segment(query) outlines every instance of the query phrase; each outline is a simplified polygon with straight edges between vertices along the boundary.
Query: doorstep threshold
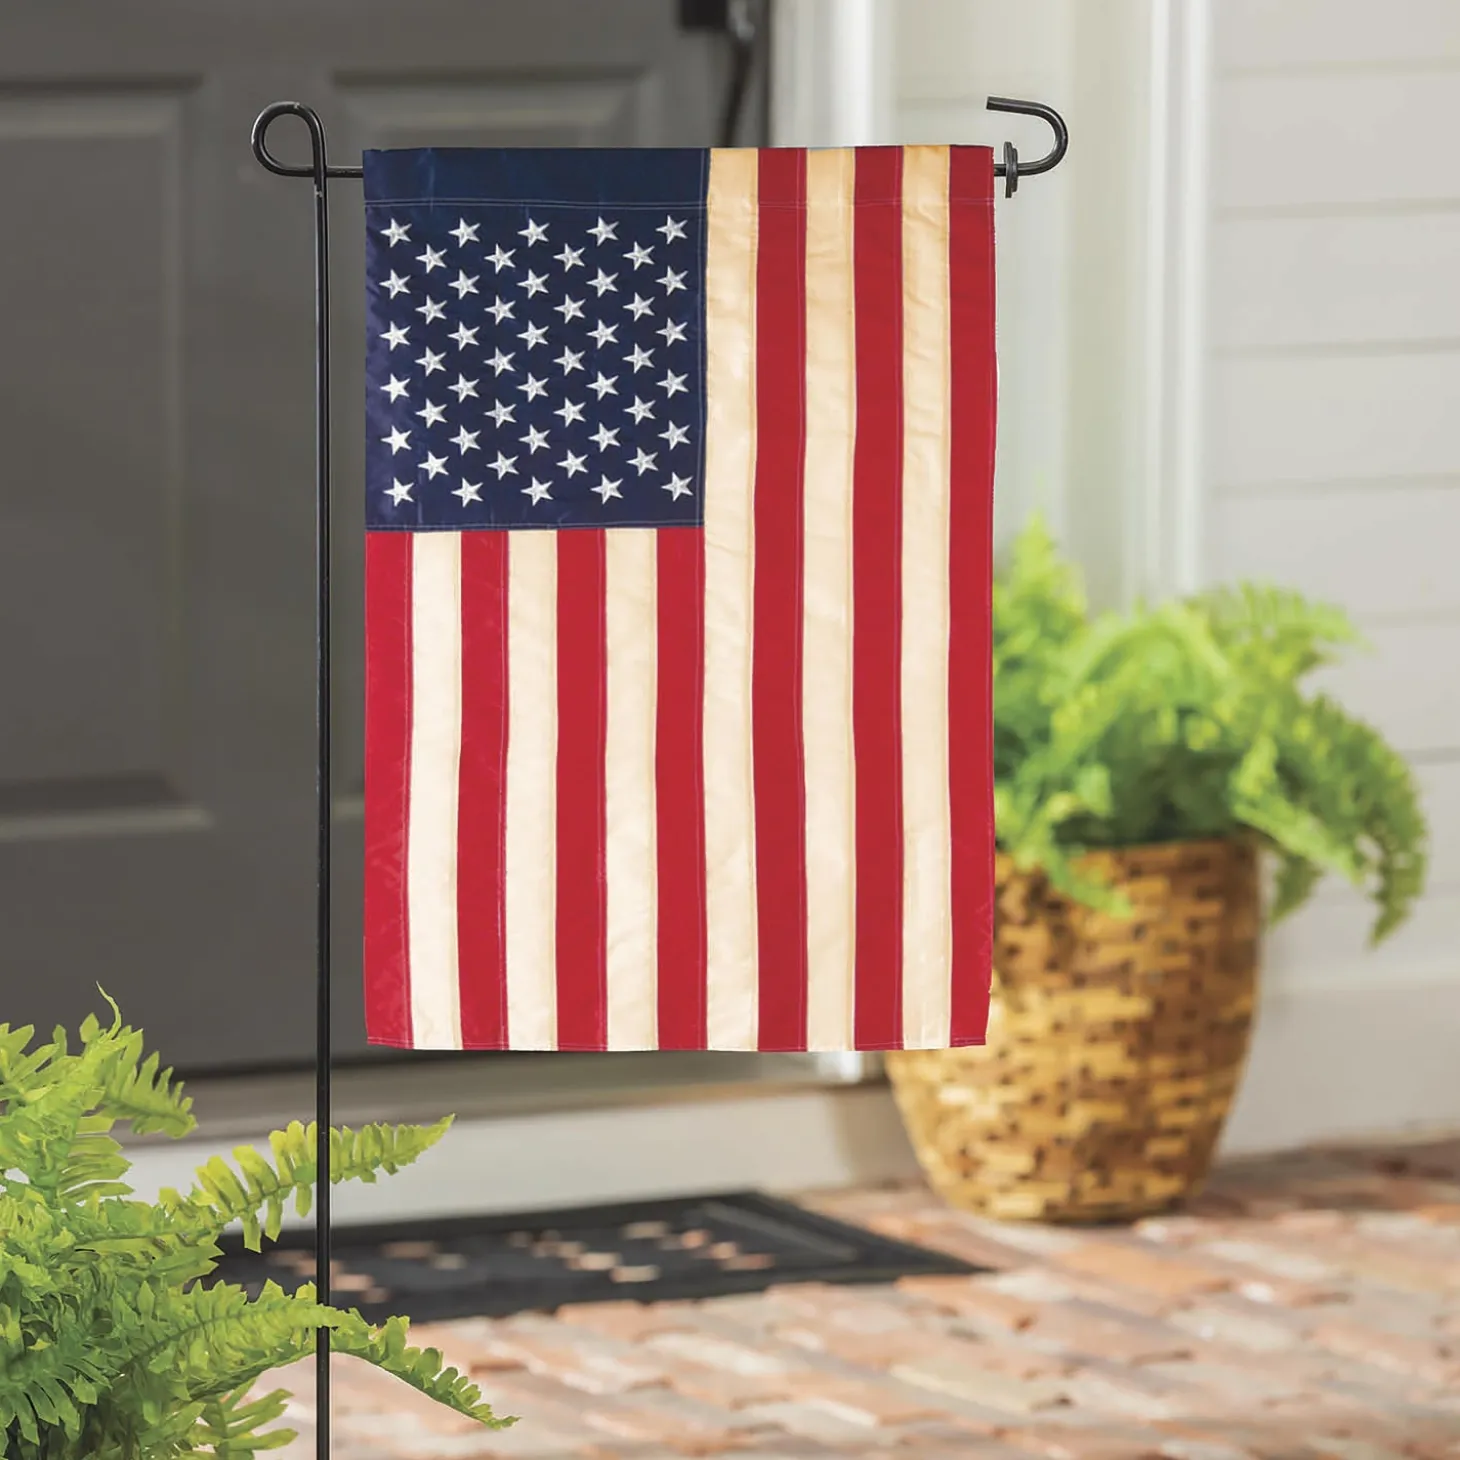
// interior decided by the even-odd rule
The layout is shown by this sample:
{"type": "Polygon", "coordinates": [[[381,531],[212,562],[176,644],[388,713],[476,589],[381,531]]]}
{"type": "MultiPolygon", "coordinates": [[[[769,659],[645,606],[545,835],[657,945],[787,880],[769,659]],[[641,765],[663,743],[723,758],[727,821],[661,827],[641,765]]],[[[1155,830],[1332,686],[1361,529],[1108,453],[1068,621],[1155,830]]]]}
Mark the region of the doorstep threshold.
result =
{"type": "MultiPolygon", "coordinates": [[[[372,1123],[429,1123],[448,1113],[467,1120],[762,1095],[866,1083],[874,1077],[875,1061],[858,1057],[665,1051],[603,1054],[521,1053],[385,1058],[375,1065],[354,1064],[335,1069],[331,1081],[331,1124],[356,1128],[372,1123]]],[[[314,1071],[304,1069],[293,1073],[195,1075],[182,1080],[184,1094],[192,1098],[197,1127],[188,1140],[255,1139],[260,1132],[313,1118],[316,1086],[314,1071]]],[[[171,1143],[173,1137],[125,1134],[124,1146],[171,1143]]]]}

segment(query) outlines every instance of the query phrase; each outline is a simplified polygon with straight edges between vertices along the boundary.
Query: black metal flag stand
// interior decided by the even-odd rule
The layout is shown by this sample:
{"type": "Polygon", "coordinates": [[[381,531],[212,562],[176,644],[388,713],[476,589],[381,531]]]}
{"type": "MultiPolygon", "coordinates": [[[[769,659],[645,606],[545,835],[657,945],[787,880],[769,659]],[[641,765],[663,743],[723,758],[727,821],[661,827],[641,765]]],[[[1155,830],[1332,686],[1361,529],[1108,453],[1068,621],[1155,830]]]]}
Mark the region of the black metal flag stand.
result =
{"type": "MultiPolygon", "coordinates": [[[[335,166],[328,162],[324,125],[315,110],[301,103],[289,101],[272,104],[257,117],[251,133],[252,153],[263,167],[280,176],[313,179],[315,200],[316,434],[316,846],[316,1205],[315,1248],[317,1301],[331,1303],[331,1076],[332,1072],[331,915],[332,870],[331,663],[331,568],[332,536],[330,268],[328,216],[328,181],[361,178],[363,167],[335,166]],[[312,158],[307,165],[284,164],[268,149],[266,133],[276,118],[289,115],[300,117],[309,131],[312,158]]],[[[1067,127],[1058,112],[1040,103],[990,97],[988,110],[1040,117],[1052,127],[1056,143],[1047,155],[1032,163],[1022,163],[1012,143],[1005,142],[994,172],[1005,180],[1005,197],[1013,196],[1020,178],[1050,171],[1064,158],[1068,143],[1067,127]]],[[[329,1329],[320,1328],[316,1340],[316,1460],[331,1460],[331,1441],[329,1329]]]]}

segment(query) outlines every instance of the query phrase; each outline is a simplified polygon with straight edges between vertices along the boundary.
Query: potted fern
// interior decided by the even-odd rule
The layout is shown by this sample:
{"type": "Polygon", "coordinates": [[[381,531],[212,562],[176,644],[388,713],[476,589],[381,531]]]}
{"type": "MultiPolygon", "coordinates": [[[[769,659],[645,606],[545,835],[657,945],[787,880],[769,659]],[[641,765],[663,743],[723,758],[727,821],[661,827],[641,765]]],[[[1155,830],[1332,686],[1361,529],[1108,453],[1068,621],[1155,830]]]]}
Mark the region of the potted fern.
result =
{"type": "MultiPolygon", "coordinates": [[[[199,1168],[197,1185],[185,1195],[166,1188],[156,1204],[135,1199],[125,1177],[130,1165],[110,1131],[122,1120],[136,1132],[185,1137],[196,1125],[187,1099],[154,1054],[142,1061],[142,1034],[122,1025],[119,1010],[104,992],[116,1018],[107,1029],[91,1016],[81,1026],[79,1051],[68,1052],[65,1030],[31,1051],[32,1027],[0,1027],[0,1451],[9,1460],[163,1460],[199,1454],[241,1457],[289,1443],[294,1431],[260,1429],[283,1414],[288,1392],[252,1393],[261,1375],[313,1352],[316,1328],[329,1328],[332,1349],[376,1365],[434,1399],[495,1429],[513,1422],[495,1417],[473,1383],[442,1363],[440,1352],[408,1347],[405,1319],[371,1327],[358,1313],[318,1304],[312,1284],[290,1294],[271,1282],[255,1300],[235,1285],[199,1283],[217,1264],[221,1232],[237,1219],[252,1251],[278,1236],[287,1200],[306,1216],[315,1182],[314,1128],[296,1122],[271,1136],[272,1163],[250,1146],[236,1149],[237,1171],[218,1156],[199,1168]]],[[[331,1179],[374,1181],[378,1171],[393,1173],[436,1143],[451,1124],[449,1117],[429,1127],[375,1125],[331,1131],[331,1179]]]]}
{"type": "Polygon", "coordinates": [[[1246,585],[1092,618],[1078,577],[1037,520],[1020,537],[993,594],[996,889],[994,965],[988,1042],[983,1049],[889,1055],[887,1072],[929,1180],[953,1202],[999,1217],[1073,1221],[1128,1218],[1180,1203],[1204,1178],[1243,1068],[1255,1002],[1264,868],[1272,869],[1268,923],[1294,912],[1328,871],[1342,875],[1373,898],[1375,942],[1402,923],[1424,883],[1427,833],[1409,766],[1373,729],[1310,686],[1311,675],[1359,639],[1344,613],[1281,590],[1246,585]]]}

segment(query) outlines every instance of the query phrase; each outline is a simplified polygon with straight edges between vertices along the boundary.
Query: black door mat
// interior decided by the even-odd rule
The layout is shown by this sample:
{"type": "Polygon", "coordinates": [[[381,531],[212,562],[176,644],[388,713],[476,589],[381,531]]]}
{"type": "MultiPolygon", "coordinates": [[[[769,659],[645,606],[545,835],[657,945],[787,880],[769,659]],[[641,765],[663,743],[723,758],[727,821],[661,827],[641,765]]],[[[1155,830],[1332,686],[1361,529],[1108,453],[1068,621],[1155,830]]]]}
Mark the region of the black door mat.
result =
{"type": "MultiPolygon", "coordinates": [[[[889,1239],[754,1191],[512,1215],[408,1221],[386,1225],[334,1229],[331,1247],[333,1299],[338,1306],[357,1308],[372,1323],[395,1313],[421,1322],[513,1314],[611,1300],[657,1301],[695,1299],[758,1291],[787,1282],[878,1283],[908,1275],[969,1273],[979,1270],[950,1256],[889,1239]]],[[[225,1236],[214,1279],[235,1283],[256,1295],[269,1278],[291,1291],[314,1278],[313,1229],[289,1230],[260,1254],[244,1250],[241,1236],[225,1236]]]]}

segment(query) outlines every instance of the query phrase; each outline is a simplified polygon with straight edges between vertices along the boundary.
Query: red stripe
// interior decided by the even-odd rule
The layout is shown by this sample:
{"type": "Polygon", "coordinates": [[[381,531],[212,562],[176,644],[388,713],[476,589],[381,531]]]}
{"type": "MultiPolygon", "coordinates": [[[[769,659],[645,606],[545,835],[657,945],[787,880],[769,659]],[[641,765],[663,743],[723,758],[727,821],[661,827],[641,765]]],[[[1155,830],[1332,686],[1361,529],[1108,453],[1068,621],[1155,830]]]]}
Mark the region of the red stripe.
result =
{"type": "Polygon", "coordinates": [[[951,818],[952,964],[951,1042],[954,1047],[983,1043],[986,1031],[992,950],[994,837],[991,614],[993,469],[996,421],[995,302],[992,153],[987,148],[953,147],[950,172],[951,456],[949,705],[949,782],[951,818]]]}
{"type": "Polygon", "coordinates": [[[606,546],[604,529],[567,529],[557,532],[557,722],[556,895],[557,1049],[599,1051],[606,1049],[606,904],[605,855],[606,824],[605,745],[607,708],[605,603],[606,581],[606,546]]]}
{"type": "Polygon", "coordinates": [[[667,528],[657,533],[657,692],[655,761],[657,836],[658,978],[658,1048],[683,1050],[704,1049],[707,1042],[707,941],[703,749],[704,652],[704,533],[699,529],[667,528]]]}
{"type": "Polygon", "coordinates": [[[365,701],[364,981],[367,1039],[370,1044],[412,1048],[408,923],[407,852],[412,679],[412,534],[381,530],[365,534],[365,701]]]}
{"type": "Polygon", "coordinates": [[[472,531],[461,533],[461,673],[462,721],[459,784],[457,867],[459,987],[463,1047],[470,1049],[505,1049],[509,1047],[504,935],[505,808],[508,713],[508,640],[507,607],[509,534],[503,531],[472,531]]]}
{"type": "Polygon", "coordinates": [[[764,148],[759,155],[759,225],[756,290],[756,380],[757,440],[753,522],[753,651],[751,716],[759,970],[759,1049],[804,1050],[806,1043],[807,965],[804,771],[801,706],[805,337],[805,150],[764,148]]]}
{"type": "Polygon", "coordinates": [[[860,148],[856,155],[853,253],[854,257],[856,420],[853,472],[853,728],[855,751],[856,891],[855,1041],[857,1049],[898,1049],[902,1042],[903,846],[901,752],[901,657],[902,289],[901,148],[860,148]]]}

